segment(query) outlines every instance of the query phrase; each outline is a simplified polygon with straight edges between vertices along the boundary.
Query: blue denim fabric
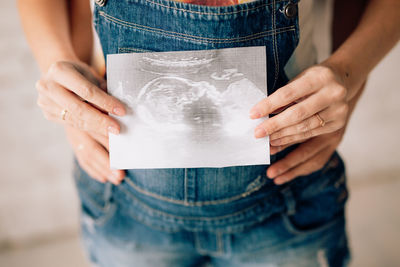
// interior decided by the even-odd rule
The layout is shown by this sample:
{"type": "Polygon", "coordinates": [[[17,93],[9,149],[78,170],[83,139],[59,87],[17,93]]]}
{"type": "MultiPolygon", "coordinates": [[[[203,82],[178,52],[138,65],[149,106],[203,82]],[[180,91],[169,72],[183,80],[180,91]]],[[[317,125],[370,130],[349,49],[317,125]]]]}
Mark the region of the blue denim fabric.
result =
{"type": "MultiPolygon", "coordinates": [[[[334,153],[331,158],[322,169],[281,186],[276,185],[266,177],[267,165],[242,166],[222,168],[140,169],[127,170],[126,179],[118,186],[99,183],[82,170],[76,161],[74,175],[81,201],[82,212],[81,221],[83,242],[93,265],[106,267],[147,266],[202,266],[206,261],[215,266],[345,266],[349,258],[344,218],[345,204],[348,197],[344,164],[338,154],[334,153]]],[[[266,46],[268,65],[268,85],[270,94],[288,81],[282,69],[298,43],[298,17],[287,18],[281,10],[289,1],[262,0],[232,6],[218,7],[202,6],[166,0],[108,0],[103,7],[95,6],[94,21],[105,54],[150,51],[163,51],[209,49],[243,46],[266,46]]],[[[286,155],[293,147],[278,154],[272,161],[278,160],[286,155]]]]}

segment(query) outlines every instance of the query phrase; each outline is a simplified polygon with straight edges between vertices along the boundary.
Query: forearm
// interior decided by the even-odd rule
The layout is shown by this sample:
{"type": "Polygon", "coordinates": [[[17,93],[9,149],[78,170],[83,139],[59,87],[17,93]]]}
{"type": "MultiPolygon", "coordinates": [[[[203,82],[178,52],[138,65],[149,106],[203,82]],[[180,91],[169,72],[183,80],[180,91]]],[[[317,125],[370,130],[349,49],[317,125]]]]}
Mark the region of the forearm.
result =
{"type": "Polygon", "coordinates": [[[68,11],[68,1],[62,0],[18,0],[18,7],[26,37],[36,59],[42,72],[46,72],[50,65],[56,61],[65,60],[76,60],[77,58],[73,48],[70,33],[70,27],[68,11]]]}
{"type": "Polygon", "coordinates": [[[361,87],[370,72],[398,41],[400,37],[400,30],[397,28],[400,23],[400,18],[398,15],[400,12],[400,1],[396,0],[371,0],[366,9],[359,24],[355,30],[349,37],[335,52],[326,62],[328,64],[334,67],[341,75],[348,90],[348,99],[352,99],[361,87]]]}
{"type": "Polygon", "coordinates": [[[73,48],[77,57],[82,61],[88,64],[92,64],[93,44],[92,19],[92,15],[90,5],[90,0],[69,0],[69,9],[70,31],[71,40],[73,48]]]}

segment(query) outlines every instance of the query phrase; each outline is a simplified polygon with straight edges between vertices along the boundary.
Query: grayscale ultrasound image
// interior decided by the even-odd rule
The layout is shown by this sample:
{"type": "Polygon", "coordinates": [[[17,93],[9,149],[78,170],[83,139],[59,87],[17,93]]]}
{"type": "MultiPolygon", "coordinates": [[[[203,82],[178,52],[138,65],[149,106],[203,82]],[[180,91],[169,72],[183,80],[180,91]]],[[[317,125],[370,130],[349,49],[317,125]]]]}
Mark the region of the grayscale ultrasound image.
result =
{"type": "Polygon", "coordinates": [[[250,120],[249,115],[250,108],[267,95],[265,46],[209,50],[137,53],[109,55],[107,60],[108,92],[125,103],[129,111],[128,115],[118,119],[122,126],[122,134],[110,136],[110,148],[111,166],[117,168],[168,168],[191,167],[221,167],[238,165],[269,164],[268,138],[256,140],[253,136],[254,128],[263,120],[250,120]]]}

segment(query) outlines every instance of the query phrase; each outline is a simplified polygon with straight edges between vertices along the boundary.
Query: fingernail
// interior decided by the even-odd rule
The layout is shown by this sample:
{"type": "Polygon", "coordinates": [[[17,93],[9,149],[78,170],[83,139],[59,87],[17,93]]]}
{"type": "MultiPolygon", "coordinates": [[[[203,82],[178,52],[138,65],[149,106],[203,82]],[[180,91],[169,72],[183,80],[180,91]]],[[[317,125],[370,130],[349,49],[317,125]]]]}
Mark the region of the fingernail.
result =
{"type": "Polygon", "coordinates": [[[250,117],[251,119],[255,119],[260,118],[261,114],[255,109],[252,109],[250,112],[250,117]]]}
{"type": "Polygon", "coordinates": [[[266,131],[262,128],[257,128],[255,131],[255,137],[258,138],[265,137],[266,135],[266,131]]]}
{"type": "Polygon", "coordinates": [[[119,174],[116,174],[112,172],[108,177],[108,178],[113,184],[118,185],[120,184],[121,180],[118,175],[119,174]]]}
{"type": "Polygon", "coordinates": [[[115,179],[121,180],[120,173],[116,170],[112,170],[112,175],[113,175],[115,179]]]}
{"type": "Polygon", "coordinates": [[[114,114],[119,116],[123,116],[125,115],[125,111],[121,108],[114,108],[113,111],[114,114]]]}
{"type": "Polygon", "coordinates": [[[273,179],[276,175],[275,176],[273,171],[271,175],[271,172],[269,175],[267,171],[267,177],[271,179],[273,179]]]}
{"type": "Polygon", "coordinates": [[[109,126],[108,129],[109,132],[117,135],[119,134],[119,130],[115,127],[113,126],[109,126]]]}

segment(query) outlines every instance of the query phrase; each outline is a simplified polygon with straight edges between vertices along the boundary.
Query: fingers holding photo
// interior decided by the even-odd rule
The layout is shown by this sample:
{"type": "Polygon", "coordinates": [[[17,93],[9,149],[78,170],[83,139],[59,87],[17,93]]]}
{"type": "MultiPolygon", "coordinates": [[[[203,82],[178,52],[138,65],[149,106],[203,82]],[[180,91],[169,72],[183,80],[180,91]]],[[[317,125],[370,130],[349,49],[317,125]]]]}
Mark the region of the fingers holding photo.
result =
{"type": "Polygon", "coordinates": [[[76,63],[67,62],[55,63],[44,77],[35,84],[38,91],[38,104],[47,119],[63,124],[67,124],[82,130],[94,132],[108,137],[108,133],[119,134],[120,127],[116,120],[106,114],[108,112],[118,115],[123,116],[126,112],[123,104],[119,101],[105,92],[105,81],[100,77],[95,75],[88,66],[76,63]],[[102,87],[101,89],[97,85],[102,87]]]}
{"type": "Polygon", "coordinates": [[[349,111],[348,105],[342,103],[338,103],[333,105],[322,111],[313,115],[302,121],[296,124],[282,129],[270,135],[270,139],[271,145],[276,146],[280,146],[285,145],[296,142],[313,137],[318,135],[330,133],[335,131],[345,126],[347,119],[349,111]]]}
{"type": "Polygon", "coordinates": [[[51,66],[46,76],[46,80],[53,81],[85,100],[93,104],[101,110],[115,115],[122,116],[125,114],[125,107],[119,100],[109,95],[105,91],[106,87],[104,79],[99,76],[95,77],[92,70],[87,66],[70,62],[57,62],[51,66]],[[100,88],[101,85],[104,88],[100,88]]]}
{"type": "Polygon", "coordinates": [[[116,170],[110,169],[109,158],[109,154],[105,144],[109,142],[105,137],[96,135],[96,139],[92,135],[72,127],[67,126],[66,131],[67,137],[73,149],[77,159],[81,167],[94,179],[103,183],[108,181],[116,185],[120,184],[124,178],[125,174],[124,170],[116,170]]]}
{"type": "Polygon", "coordinates": [[[268,97],[256,104],[250,112],[252,119],[272,114],[273,111],[286,107],[282,112],[264,121],[255,128],[255,138],[261,138],[270,135],[271,141],[275,140],[275,145],[283,145],[303,139],[332,132],[337,130],[344,126],[348,116],[348,104],[346,99],[347,89],[342,85],[341,81],[331,68],[321,65],[317,65],[308,69],[287,85],[281,88],[268,97]]]}

